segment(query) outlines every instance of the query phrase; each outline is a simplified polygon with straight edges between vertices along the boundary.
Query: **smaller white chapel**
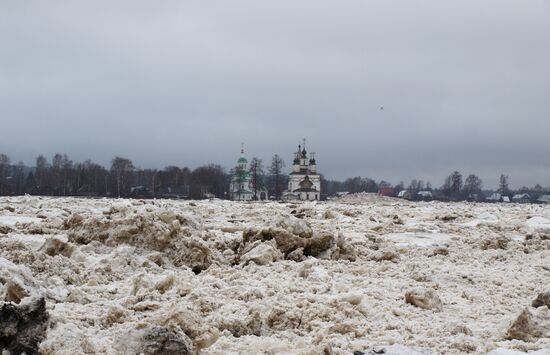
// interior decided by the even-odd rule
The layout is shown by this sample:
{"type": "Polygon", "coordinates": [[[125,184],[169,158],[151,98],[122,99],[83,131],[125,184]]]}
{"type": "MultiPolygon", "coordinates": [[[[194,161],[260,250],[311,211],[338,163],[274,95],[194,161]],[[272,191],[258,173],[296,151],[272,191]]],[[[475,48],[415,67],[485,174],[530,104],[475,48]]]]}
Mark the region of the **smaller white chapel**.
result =
{"type": "Polygon", "coordinates": [[[259,185],[255,191],[250,171],[249,172],[248,161],[245,156],[244,143],[241,147],[241,153],[236,166],[235,166],[230,185],[229,198],[235,201],[242,201],[267,200],[268,196],[267,188],[259,185]]]}

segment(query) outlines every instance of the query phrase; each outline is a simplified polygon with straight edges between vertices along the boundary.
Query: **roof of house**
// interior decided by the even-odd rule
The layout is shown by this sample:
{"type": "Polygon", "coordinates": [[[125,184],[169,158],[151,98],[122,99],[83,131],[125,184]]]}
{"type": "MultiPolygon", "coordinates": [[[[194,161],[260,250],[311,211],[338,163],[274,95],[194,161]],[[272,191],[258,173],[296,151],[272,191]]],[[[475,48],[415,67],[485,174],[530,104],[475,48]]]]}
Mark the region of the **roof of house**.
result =
{"type": "Polygon", "coordinates": [[[386,187],[381,187],[380,189],[379,187],[379,192],[377,192],[381,195],[385,195],[384,196],[388,195],[392,195],[396,192],[394,188],[386,187]]]}
{"type": "Polygon", "coordinates": [[[544,202],[550,202],[550,195],[541,195],[537,200],[537,201],[544,202]]]}
{"type": "Polygon", "coordinates": [[[523,194],[516,194],[511,198],[514,199],[530,199],[530,195],[526,193],[521,193],[523,194]]]}

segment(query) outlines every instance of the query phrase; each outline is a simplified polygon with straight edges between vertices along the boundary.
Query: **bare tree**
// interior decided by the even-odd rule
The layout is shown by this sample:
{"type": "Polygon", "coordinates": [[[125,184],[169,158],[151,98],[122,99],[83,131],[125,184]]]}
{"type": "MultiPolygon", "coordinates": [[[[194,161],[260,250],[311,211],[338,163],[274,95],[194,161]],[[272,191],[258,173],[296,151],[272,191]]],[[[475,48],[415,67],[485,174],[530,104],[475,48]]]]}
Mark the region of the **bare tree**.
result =
{"type": "Polygon", "coordinates": [[[463,184],[462,175],[458,171],[454,171],[452,174],[447,177],[443,186],[442,189],[444,193],[447,197],[458,198],[460,197],[460,191],[462,190],[463,184]]]}
{"type": "Polygon", "coordinates": [[[114,177],[116,181],[117,193],[119,198],[121,197],[121,193],[127,194],[127,191],[129,187],[130,180],[130,176],[134,168],[133,163],[128,159],[120,157],[115,157],[111,163],[111,173],[114,177]]]}
{"type": "Polygon", "coordinates": [[[250,166],[249,170],[250,174],[252,187],[254,194],[254,200],[258,200],[258,190],[260,190],[263,185],[263,180],[264,170],[262,160],[255,157],[250,160],[250,166]]]}
{"type": "Polygon", "coordinates": [[[408,190],[415,191],[417,191],[417,185],[418,183],[416,179],[412,179],[408,187],[408,190]]]}
{"type": "Polygon", "coordinates": [[[285,165],[284,161],[279,155],[275,154],[272,158],[271,164],[269,168],[269,173],[273,182],[273,191],[276,199],[278,200],[281,198],[282,190],[282,181],[283,183],[282,170],[285,165]]]}
{"type": "Polygon", "coordinates": [[[54,190],[54,195],[61,195],[66,196],[67,194],[68,186],[70,182],[69,177],[72,171],[73,164],[66,154],[62,154],[56,153],[52,160],[52,182],[54,190]]]}
{"type": "Polygon", "coordinates": [[[46,159],[43,155],[39,155],[36,159],[36,169],[34,178],[36,182],[37,186],[37,194],[46,194],[49,186],[49,167],[48,163],[46,159]]]}
{"type": "Polygon", "coordinates": [[[168,187],[172,187],[179,186],[180,182],[181,174],[181,170],[179,167],[175,166],[168,166],[166,167],[165,167],[162,173],[161,187],[164,186],[168,187]]]}
{"type": "Polygon", "coordinates": [[[479,177],[474,174],[470,174],[466,179],[464,185],[464,191],[467,197],[471,197],[476,194],[480,194],[482,187],[482,181],[479,177]]]}
{"type": "Polygon", "coordinates": [[[408,189],[412,191],[417,192],[424,189],[424,182],[421,180],[419,180],[413,179],[409,185],[408,189]]]}
{"type": "Polygon", "coordinates": [[[399,181],[401,182],[395,186],[396,191],[399,192],[403,190],[404,190],[405,186],[404,182],[403,181],[399,181]]]}
{"type": "MultiPolygon", "coordinates": [[[[151,189],[153,198],[156,198],[156,187],[158,184],[157,180],[156,182],[157,177],[161,172],[155,169],[151,170],[150,169],[151,177],[151,189]]],[[[147,186],[147,182],[143,185],[147,186]]]]}
{"type": "Polygon", "coordinates": [[[498,192],[503,195],[508,195],[510,194],[509,185],[509,178],[507,175],[501,174],[499,180],[499,185],[498,192]]]}
{"type": "Polygon", "coordinates": [[[67,192],[71,190],[71,182],[70,178],[73,171],[73,164],[72,160],[70,160],[66,154],[63,155],[62,164],[62,192],[65,197],[67,194],[67,192]]]}
{"type": "Polygon", "coordinates": [[[462,174],[457,171],[456,171],[451,174],[451,193],[458,194],[462,188],[463,186],[463,179],[462,174]]]}
{"type": "Polygon", "coordinates": [[[53,194],[55,195],[59,195],[60,193],[62,183],[61,181],[62,162],[63,158],[61,154],[57,153],[56,153],[52,159],[51,170],[52,180],[53,194]]]}
{"type": "Polygon", "coordinates": [[[374,193],[378,192],[379,187],[375,180],[374,180],[370,178],[366,178],[362,179],[364,190],[364,191],[372,193],[374,193]]]}
{"type": "Polygon", "coordinates": [[[10,162],[11,164],[10,158],[6,155],[4,154],[0,154],[0,195],[7,193],[7,179],[9,175],[10,171],[10,162]]]}
{"type": "Polygon", "coordinates": [[[349,193],[353,193],[364,192],[366,187],[365,188],[364,180],[359,176],[355,176],[357,177],[348,178],[344,183],[346,189],[349,193]]]}
{"type": "Polygon", "coordinates": [[[321,181],[321,189],[326,195],[330,196],[334,195],[338,192],[342,192],[346,190],[346,188],[343,182],[335,180],[327,180],[321,173],[320,177],[321,181]]]}
{"type": "Polygon", "coordinates": [[[103,167],[98,164],[94,163],[90,160],[87,160],[83,163],[76,164],[75,175],[76,181],[73,182],[74,186],[73,188],[77,194],[92,195],[106,195],[108,191],[108,187],[106,183],[108,180],[109,172],[103,167]]]}
{"type": "Polygon", "coordinates": [[[226,176],[224,169],[220,165],[210,164],[210,165],[198,167],[191,174],[191,194],[193,198],[204,198],[207,193],[216,195],[216,197],[223,198],[225,194],[226,176]]]}
{"type": "Polygon", "coordinates": [[[23,162],[19,161],[17,165],[14,169],[14,192],[16,195],[20,195],[24,194],[25,190],[25,167],[23,162]]]}

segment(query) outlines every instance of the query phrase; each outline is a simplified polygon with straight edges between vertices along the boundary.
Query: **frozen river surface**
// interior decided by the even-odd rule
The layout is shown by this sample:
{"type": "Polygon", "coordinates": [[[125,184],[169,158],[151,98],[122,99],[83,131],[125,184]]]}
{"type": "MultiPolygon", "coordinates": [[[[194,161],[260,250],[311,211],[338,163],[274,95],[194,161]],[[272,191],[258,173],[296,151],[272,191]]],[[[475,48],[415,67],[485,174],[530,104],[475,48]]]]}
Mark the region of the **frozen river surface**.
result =
{"type": "Polygon", "coordinates": [[[374,353],[384,348],[387,354],[486,354],[514,354],[530,351],[546,355],[550,346],[550,317],[547,305],[532,306],[537,295],[550,291],[550,207],[538,205],[449,203],[415,203],[363,194],[326,202],[310,203],[241,203],[225,201],[171,201],[21,197],[0,199],[0,306],[37,316],[31,335],[0,335],[0,345],[9,349],[28,341],[28,347],[49,354],[101,353],[106,354],[194,354],[324,354],[374,353]]]}

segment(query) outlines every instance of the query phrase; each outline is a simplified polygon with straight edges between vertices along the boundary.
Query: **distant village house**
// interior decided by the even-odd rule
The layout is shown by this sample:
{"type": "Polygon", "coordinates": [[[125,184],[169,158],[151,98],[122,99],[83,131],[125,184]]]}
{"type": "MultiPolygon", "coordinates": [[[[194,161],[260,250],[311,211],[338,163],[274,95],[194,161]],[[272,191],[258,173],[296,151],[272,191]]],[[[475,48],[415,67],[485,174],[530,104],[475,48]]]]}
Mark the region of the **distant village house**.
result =
{"type": "Polygon", "coordinates": [[[488,198],[487,199],[488,201],[499,202],[510,202],[510,198],[507,196],[503,195],[499,193],[494,193],[488,198]]]}
{"type": "Polygon", "coordinates": [[[531,198],[529,194],[525,193],[521,193],[519,194],[515,194],[512,198],[512,202],[519,203],[529,203],[531,202],[531,198]]]}

